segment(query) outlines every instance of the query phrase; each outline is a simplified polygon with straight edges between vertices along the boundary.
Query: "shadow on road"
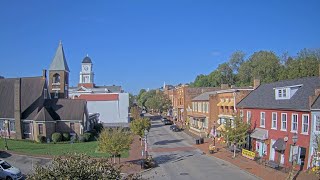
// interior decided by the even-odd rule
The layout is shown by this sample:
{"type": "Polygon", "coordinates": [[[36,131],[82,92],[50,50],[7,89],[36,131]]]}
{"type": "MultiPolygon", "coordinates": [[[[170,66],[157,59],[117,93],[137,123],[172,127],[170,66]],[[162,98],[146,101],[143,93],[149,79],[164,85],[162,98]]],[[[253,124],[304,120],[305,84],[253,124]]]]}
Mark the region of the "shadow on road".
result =
{"type": "Polygon", "coordinates": [[[165,125],[159,124],[155,124],[150,126],[152,127],[150,128],[156,128],[164,126],[165,125]]]}
{"type": "Polygon", "coordinates": [[[164,145],[168,144],[181,142],[183,139],[178,139],[176,140],[167,140],[159,141],[152,144],[156,145],[164,145]]]}
{"type": "Polygon", "coordinates": [[[4,151],[0,151],[0,158],[7,158],[13,156],[11,154],[4,151]]]}
{"type": "Polygon", "coordinates": [[[155,157],[154,158],[154,159],[158,165],[167,163],[168,162],[172,161],[177,159],[176,155],[178,154],[170,154],[168,155],[162,155],[155,157]]]}

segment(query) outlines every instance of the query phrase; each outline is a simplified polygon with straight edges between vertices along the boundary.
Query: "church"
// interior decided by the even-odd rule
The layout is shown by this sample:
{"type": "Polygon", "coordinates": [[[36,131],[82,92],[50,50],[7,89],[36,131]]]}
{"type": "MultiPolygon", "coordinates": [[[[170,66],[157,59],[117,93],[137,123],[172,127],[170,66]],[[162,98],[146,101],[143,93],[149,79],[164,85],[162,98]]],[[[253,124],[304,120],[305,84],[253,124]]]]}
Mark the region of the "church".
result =
{"type": "Polygon", "coordinates": [[[101,123],[106,127],[128,127],[129,123],[129,94],[124,92],[120,86],[114,86],[116,85],[108,86],[99,86],[94,83],[94,79],[93,64],[91,59],[88,55],[81,61],[81,68],[78,85],[74,87],[69,87],[69,98],[74,99],[79,99],[86,100],[89,114],[98,118],[101,123]]]}

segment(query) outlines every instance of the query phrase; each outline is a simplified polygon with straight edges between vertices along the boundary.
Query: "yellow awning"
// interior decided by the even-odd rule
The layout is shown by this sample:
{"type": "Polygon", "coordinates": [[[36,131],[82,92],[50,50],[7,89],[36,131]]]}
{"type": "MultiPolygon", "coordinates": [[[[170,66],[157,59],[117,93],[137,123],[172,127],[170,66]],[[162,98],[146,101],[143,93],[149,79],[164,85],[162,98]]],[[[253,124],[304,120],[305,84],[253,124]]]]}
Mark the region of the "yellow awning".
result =
{"type": "Polygon", "coordinates": [[[217,131],[225,131],[226,129],[225,130],[225,126],[226,125],[222,124],[217,128],[217,131]]]}
{"type": "Polygon", "coordinates": [[[227,106],[234,106],[234,101],[230,101],[232,102],[229,102],[227,106]]]}
{"type": "Polygon", "coordinates": [[[221,106],[228,106],[228,103],[230,102],[223,102],[221,106]]]}
{"type": "Polygon", "coordinates": [[[222,106],[223,103],[225,103],[221,101],[216,105],[218,106],[222,106]]]}

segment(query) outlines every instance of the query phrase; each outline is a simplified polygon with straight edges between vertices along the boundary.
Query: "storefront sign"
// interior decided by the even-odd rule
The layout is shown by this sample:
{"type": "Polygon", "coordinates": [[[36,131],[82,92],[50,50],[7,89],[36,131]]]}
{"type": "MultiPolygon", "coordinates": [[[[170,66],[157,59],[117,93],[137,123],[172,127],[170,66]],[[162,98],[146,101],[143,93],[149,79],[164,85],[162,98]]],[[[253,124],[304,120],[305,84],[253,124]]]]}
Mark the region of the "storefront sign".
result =
{"type": "Polygon", "coordinates": [[[252,160],[254,160],[255,156],[255,153],[251,151],[244,149],[242,149],[242,156],[243,156],[252,160]]]}

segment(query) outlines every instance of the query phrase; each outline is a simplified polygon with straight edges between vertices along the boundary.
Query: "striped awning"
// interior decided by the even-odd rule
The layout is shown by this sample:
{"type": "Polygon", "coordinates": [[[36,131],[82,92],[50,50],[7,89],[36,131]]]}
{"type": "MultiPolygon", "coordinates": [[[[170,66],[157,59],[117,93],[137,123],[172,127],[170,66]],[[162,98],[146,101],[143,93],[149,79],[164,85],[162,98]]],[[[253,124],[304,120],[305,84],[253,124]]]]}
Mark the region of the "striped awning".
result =
{"type": "Polygon", "coordinates": [[[225,103],[221,101],[216,105],[218,106],[222,106],[223,103],[225,103]]]}
{"type": "Polygon", "coordinates": [[[234,101],[230,101],[232,102],[229,102],[227,106],[234,106],[234,101]]]}

